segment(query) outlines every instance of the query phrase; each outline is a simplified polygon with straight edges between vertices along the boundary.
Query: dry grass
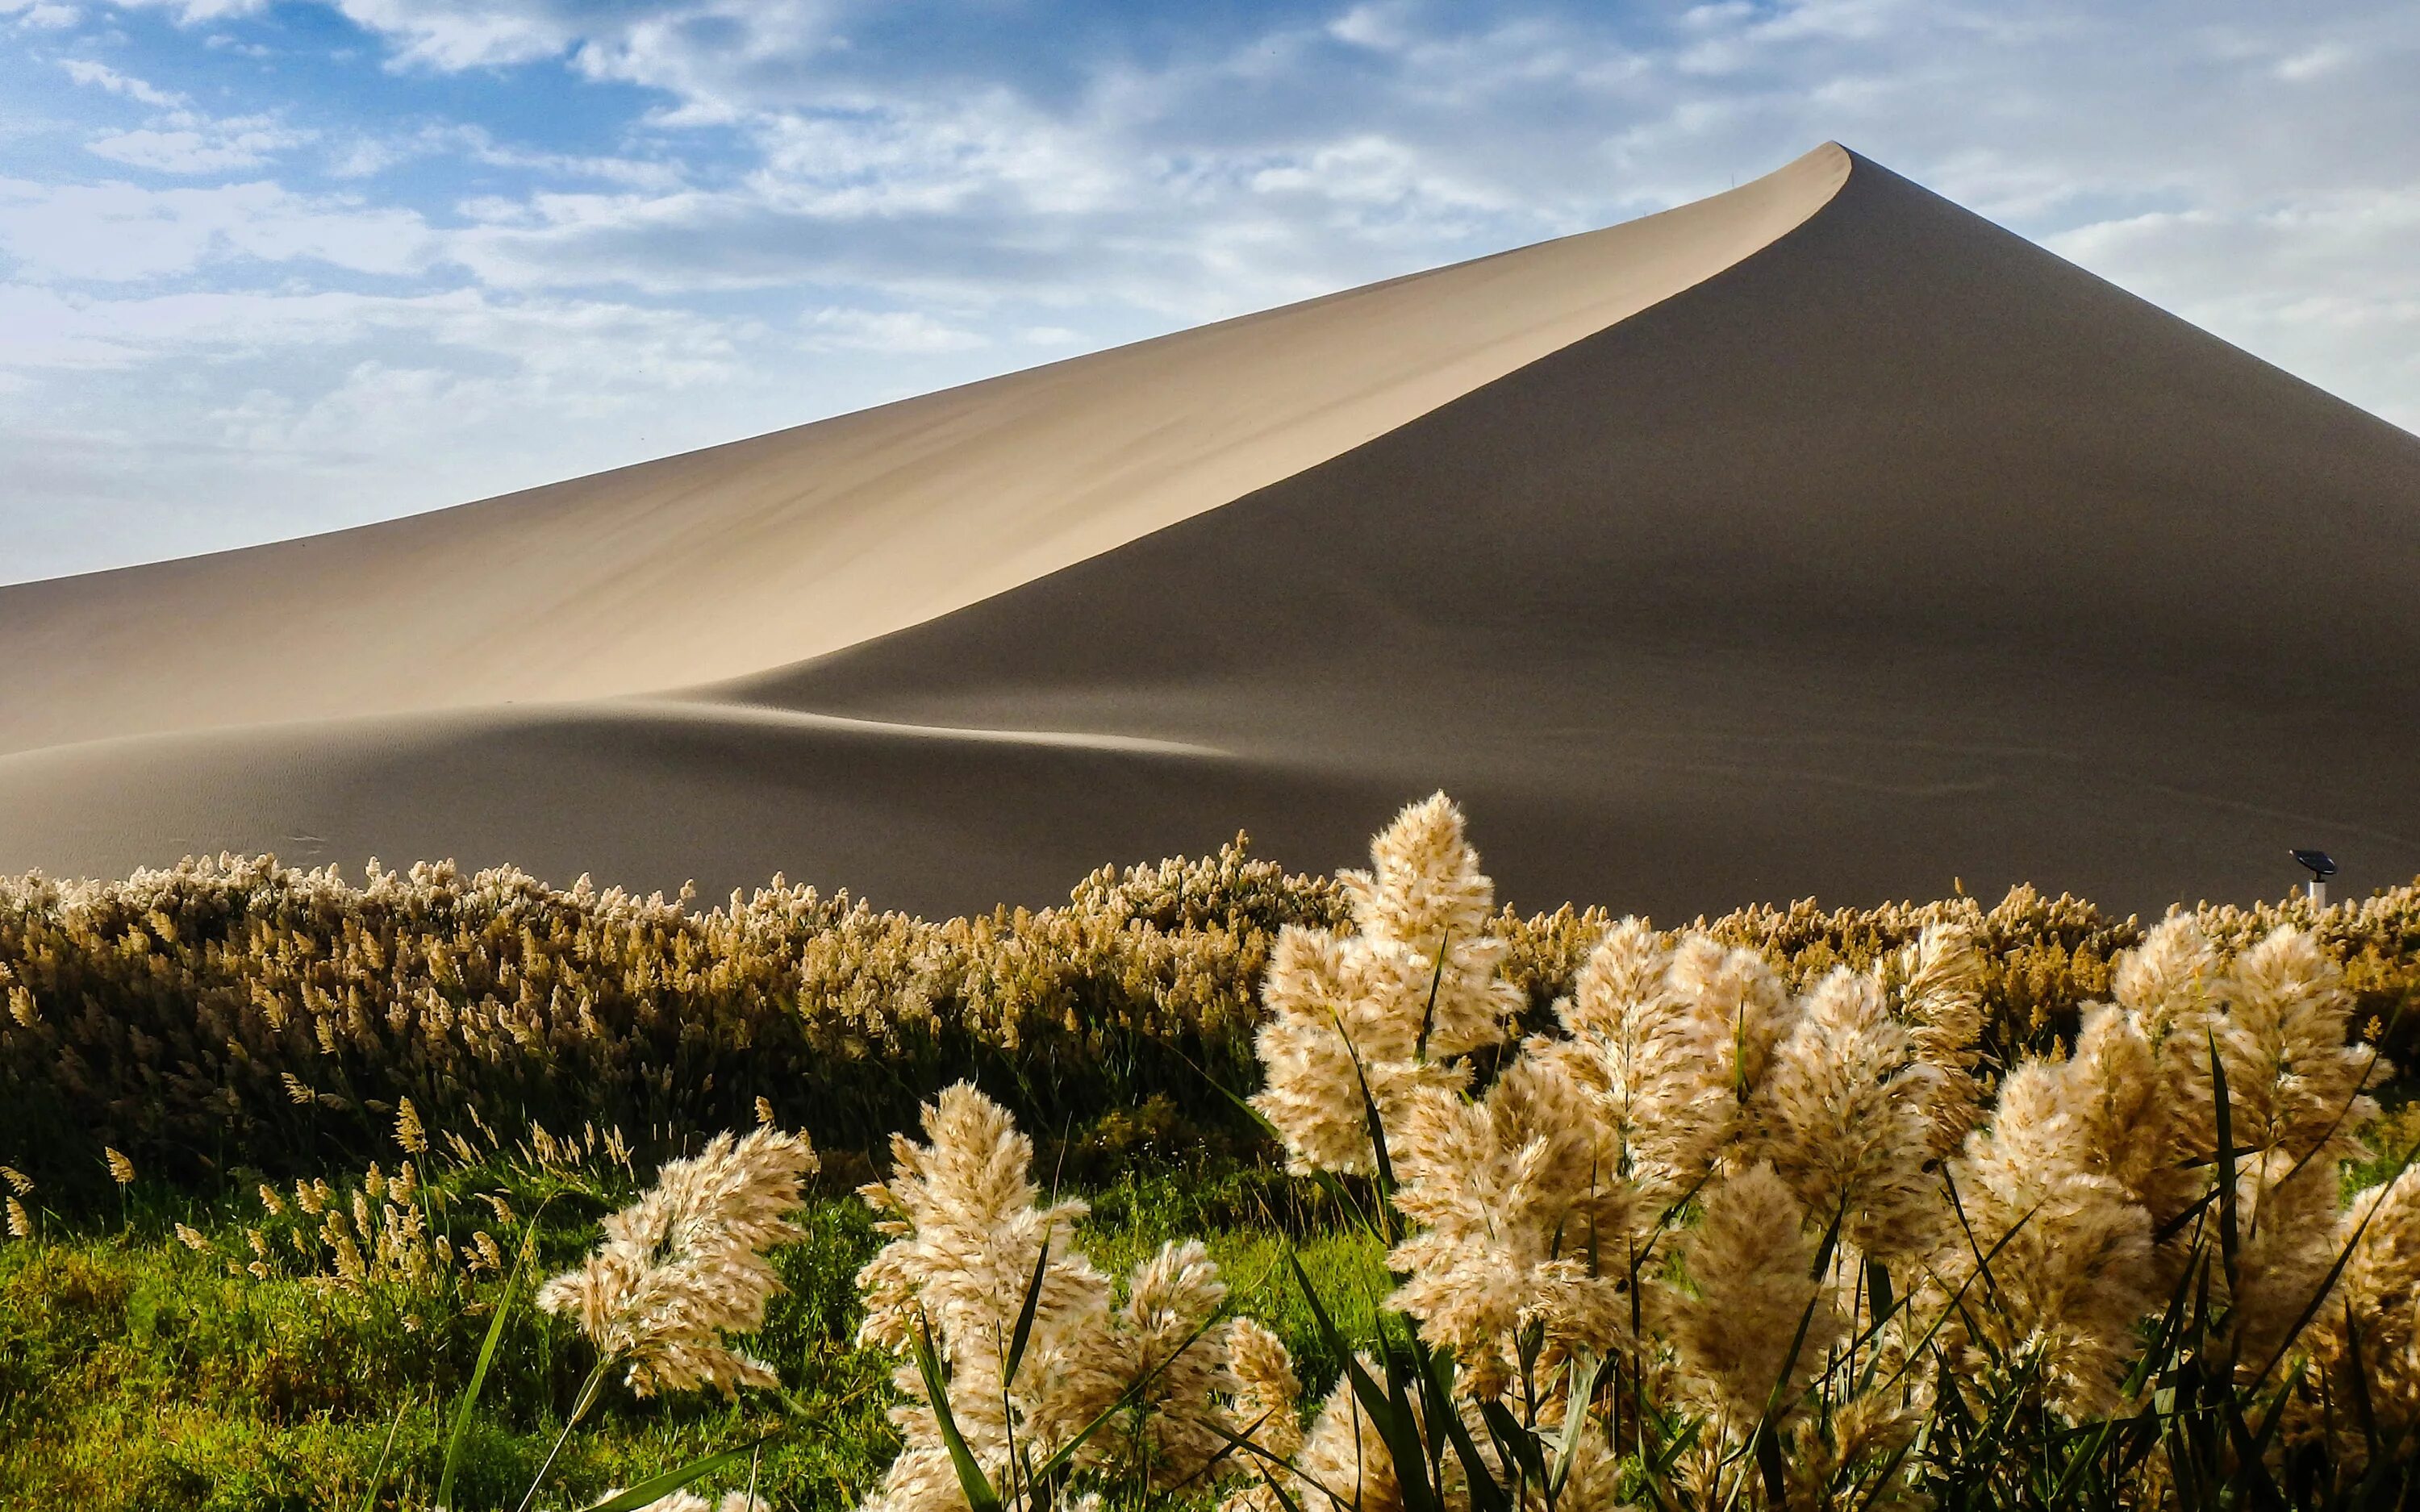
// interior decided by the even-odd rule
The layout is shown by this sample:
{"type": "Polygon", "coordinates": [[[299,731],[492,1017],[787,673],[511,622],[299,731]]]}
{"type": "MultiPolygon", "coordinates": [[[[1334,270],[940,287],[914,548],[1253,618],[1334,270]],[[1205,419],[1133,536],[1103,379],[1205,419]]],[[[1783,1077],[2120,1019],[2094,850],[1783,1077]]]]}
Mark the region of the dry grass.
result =
{"type": "Polygon", "coordinates": [[[107,884],[0,883],[0,1171],[14,1243],[0,1270],[0,1416],[21,1439],[0,1461],[94,1498],[135,1421],[219,1445],[213,1470],[142,1481],[158,1504],[227,1504],[265,1453],[319,1501],[371,1493],[377,1431],[400,1421],[408,1468],[385,1501],[424,1505],[442,1457],[489,1501],[532,1481],[595,1488],[773,1429],[771,1504],[985,1505],[1235,1504],[1235,1512],[1612,1512],[1617,1506],[2335,1506],[2404,1480],[2420,1418],[2420,1179],[2377,1159],[2420,1138],[2412,1115],[2376,1116],[2397,1016],[2420,980],[2420,887],[2336,906],[2186,909],[2151,927],[2030,892],[1855,911],[1753,909],[1666,931],[1596,911],[1502,912],[1442,798],[1411,809],[1377,841],[1369,874],[1292,877],[1244,851],[1087,878],[1064,908],[932,924],[780,885],[720,907],[427,866],[364,884],[224,858],[107,884]],[[869,1194],[882,1227],[833,1251],[830,1197],[791,1227],[813,1156],[769,1124],[806,1128],[836,1185],[876,1174],[868,1152],[955,1083],[869,1194]],[[497,1394],[444,1440],[484,1335],[501,1343],[497,1394]],[[562,1274],[541,1318],[505,1280],[523,1241],[562,1274]],[[640,1389],[737,1394],[721,1413],[603,1395],[613,1372],[640,1389]],[[1090,1184],[1114,1221],[1088,1214],[1061,1183],[1090,1184]],[[845,1443],[800,1427],[819,1415],[849,1421],[845,1443]]]}
{"type": "MultiPolygon", "coordinates": [[[[378,1152],[404,1099],[447,1127],[615,1124],[650,1148],[687,1129],[747,1127],[757,1097],[831,1153],[877,1150],[936,1086],[972,1077],[1049,1140],[1099,1126],[1113,1145],[1139,1117],[1195,1133],[1239,1129],[1200,1072],[1234,1085],[1249,1078],[1258,981],[1281,927],[1333,928],[1345,917],[1338,888],[1251,858],[1240,840],[1213,857],[1094,874],[1060,908],[931,923],[783,885],[713,907],[582,886],[559,891],[509,870],[465,876],[443,865],[378,873],[360,886],[254,859],[200,860],[116,882],[0,881],[0,1159],[42,1179],[53,1201],[105,1196],[104,1145],[178,1180],[209,1180],[235,1165],[306,1173],[378,1152]]],[[[1759,950],[1794,985],[1884,959],[1937,922],[1969,928],[1983,957],[1984,1048],[2000,1063],[2075,1031],[2080,1004],[2107,993],[2112,960],[2142,938],[2138,921],[2021,888],[1989,910],[1965,898],[1868,911],[1750,908],[1700,925],[1713,939],[1759,950]]],[[[2230,948],[2285,922],[2309,928],[2356,995],[2358,1022],[2383,1026],[2420,984],[2420,889],[2404,887],[2321,911],[2301,903],[2196,911],[2205,932],[2230,948]]],[[[1505,980],[1542,1023],[1606,930],[1608,915],[1496,916],[1505,980]]]]}

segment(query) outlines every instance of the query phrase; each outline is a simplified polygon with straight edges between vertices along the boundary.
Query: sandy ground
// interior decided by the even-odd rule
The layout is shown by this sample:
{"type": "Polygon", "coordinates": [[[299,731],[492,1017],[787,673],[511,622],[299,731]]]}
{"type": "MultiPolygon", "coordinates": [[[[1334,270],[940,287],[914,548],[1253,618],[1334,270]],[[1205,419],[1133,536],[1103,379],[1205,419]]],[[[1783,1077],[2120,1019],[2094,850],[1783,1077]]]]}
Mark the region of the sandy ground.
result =
{"type": "Polygon", "coordinates": [[[436,856],[715,894],[777,872],[929,913],[1052,900],[1094,864],[1204,849],[1247,827],[1263,852],[1305,868],[1344,864],[1397,803],[1442,785],[1466,801],[1491,870],[1525,907],[1575,899],[1672,917],[1812,894],[1841,903],[2034,882],[2128,906],[2285,891],[2289,844],[2334,850],[2354,891],[2420,872],[2412,717],[2420,709],[2420,440],[2273,369],[1867,162],[1828,147],[1751,186],[1665,216],[712,451],[363,532],[0,592],[1,866],[101,873],[228,847],[311,862],[436,856]]]}

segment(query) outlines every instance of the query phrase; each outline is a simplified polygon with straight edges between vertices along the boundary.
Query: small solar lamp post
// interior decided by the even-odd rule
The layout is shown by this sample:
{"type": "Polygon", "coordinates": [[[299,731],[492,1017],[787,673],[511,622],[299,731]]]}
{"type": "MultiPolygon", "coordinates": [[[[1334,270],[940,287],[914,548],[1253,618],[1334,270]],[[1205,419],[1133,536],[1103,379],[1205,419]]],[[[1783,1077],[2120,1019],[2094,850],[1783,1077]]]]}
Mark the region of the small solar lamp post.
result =
{"type": "Polygon", "coordinates": [[[2297,849],[2290,852],[2293,860],[2312,872],[2313,877],[2306,893],[2315,907],[2325,907],[2327,903],[2327,879],[2336,873],[2338,868],[2327,852],[2312,849],[2297,849]]]}

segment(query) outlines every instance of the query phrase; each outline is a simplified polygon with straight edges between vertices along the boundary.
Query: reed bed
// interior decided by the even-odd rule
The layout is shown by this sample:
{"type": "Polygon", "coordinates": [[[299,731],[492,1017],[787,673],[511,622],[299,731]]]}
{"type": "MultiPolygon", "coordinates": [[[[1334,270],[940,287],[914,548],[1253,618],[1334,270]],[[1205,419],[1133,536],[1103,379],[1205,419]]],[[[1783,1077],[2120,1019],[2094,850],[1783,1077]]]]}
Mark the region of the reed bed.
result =
{"type": "MultiPolygon", "coordinates": [[[[672,1149],[689,1130],[748,1127],[759,1097],[832,1154],[876,1150],[939,1085],[971,1078],[1056,1145],[1250,1136],[1214,1087],[1250,1079],[1258,983],[1281,929],[1335,929],[1347,916],[1338,886],[1254,858],[1241,837],[1213,856],[1094,872],[1063,907],[929,922],[782,882],[714,907],[581,884],[558,890],[511,869],[465,874],[443,863],[374,872],[360,884],[257,858],[202,858],[117,881],[0,880],[0,1161],[41,1177],[53,1201],[108,1200],[104,1147],[182,1181],[216,1181],[236,1166],[304,1173],[374,1156],[405,1099],[441,1126],[617,1125],[648,1149],[672,1149]]],[[[1985,1051],[2002,1064],[2074,1035],[2082,1004],[2107,994],[2113,960],[2144,937],[2142,921],[2021,887],[1991,908],[1964,897],[1868,910],[1753,907],[1694,925],[1713,939],[1760,951],[1792,984],[1882,960],[1936,923],[1966,927],[1980,953],[1985,1051]]],[[[2343,971],[2360,1026],[2382,1031],[2420,986],[2420,886],[2316,910],[2304,901],[2191,911],[2220,949],[2234,949],[2285,923],[2304,930],[2343,971]]],[[[1543,1022],[1612,920],[1601,908],[1492,917],[1505,977],[1543,1022]]]]}
{"type": "Polygon", "coordinates": [[[1406,810],[1344,884],[1354,929],[1281,931],[1264,983],[1257,1112],[1297,1176],[1329,1183],[1386,1251],[1392,1287],[1366,1333],[1348,1337],[1297,1277],[1327,1344],[1351,1352],[1330,1389],[1308,1399],[1278,1337],[1223,1308],[1224,1283],[1200,1252],[1173,1244],[1133,1273],[1125,1315],[1085,1256],[1052,1242],[1071,1218],[1023,1174],[1032,1153],[1001,1107],[960,1085],[925,1109],[926,1144],[899,1140],[892,1180],[867,1190],[895,1238],[865,1273],[868,1340],[916,1359],[898,1375],[905,1442],[871,1512],[993,1512],[1222,1486],[1227,1512],[1616,1512],[1616,1508],[2397,1506],[2412,1499],[2420,1426],[2420,1145],[2358,1181],[2392,1066],[2359,1034],[2346,973],[2307,926],[2172,915],[2111,962],[2111,999],[2086,1006],[2075,1041],[1994,1064],[1972,920],[1945,910],[1891,954],[1792,984],[1761,950],[1627,918],[1603,931],[1548,1026],[1524,1033],[1526,1003],[1459,813],[1442,795],[1406,810]]]}
{"type": "Polygon", "coordinates": [[[2420,1122],[2381,1109],[2420,957],[2420,888],[2340,904],[2182,908],[2149,925],[2028,890],[1861,911],[1759,908],[1667,929],[1595,910],[1522,917],[1501,907],[1442,795],[1377,836],[1369,872],[1293,877],[1246,849],[1087,877],[1064,908],[930,924],[780,884],[721,907],[427,866],[365,883],[226,857],[112,883],[0,887],[0,1175],[13,1243],[0,1250],[0,1468],[101,1505],[287,1505],[997,1512],[1220,1506],[1223,1512],[1615,1512],[1619,1509],[2386,1507],[2412,1504],[2420,1415],[2420,1122]],[[278,1447],[117,1476],[167,1427],[216,1412],[278,1447]]]}
{"type": "Polygon", "coordinates": [[[1251,858],[1240,840],[1213,857],[1088,877],[1066,907],[931,923],[781,882],[712,909],[588,885],[555,890],[510,869],[465,875],[443,864],[372,873],[362,885],[256,858],[197,859],[116,882],[0,881],[0,1156],[61,1195],[107,1193],[96,1162],[104,1144],[180,1180],[206,1180],[234,1165],[307,1171],[376,1151],[406,1099],[436,1125],[572,1128],[609,1123],[670,1148],[690,1130],[748,1126],[759,1097],[829,1147],[876,1149],[937,1085],[967,1075],[1010,1089],[1020,1111],[1053,1128],[1166,1099],[1201,1105],[1203,1069],[1236,1075],[1248,1061],[1255,981],[1277,927],[1332,916],[1332,888],[1251,858]]]}

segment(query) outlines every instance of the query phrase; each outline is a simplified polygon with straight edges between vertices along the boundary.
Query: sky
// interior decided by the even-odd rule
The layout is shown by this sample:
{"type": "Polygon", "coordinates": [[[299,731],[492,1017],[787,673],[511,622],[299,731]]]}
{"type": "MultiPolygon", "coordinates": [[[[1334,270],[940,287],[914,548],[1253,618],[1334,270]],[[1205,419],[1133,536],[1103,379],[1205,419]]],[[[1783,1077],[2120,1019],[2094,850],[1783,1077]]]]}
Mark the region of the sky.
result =
{"type": "Polygon", "coordinates": [[[1762,174],[1828,139],[1841,142],[2320,386],[2410,428],[2420,416],[2420,5],[2227,0],[1728,0],[1698,5],[1070,0],[0,0],[0,583],[236,547],[420,511],[745,436],[1669,208],[1762,174]]]}

